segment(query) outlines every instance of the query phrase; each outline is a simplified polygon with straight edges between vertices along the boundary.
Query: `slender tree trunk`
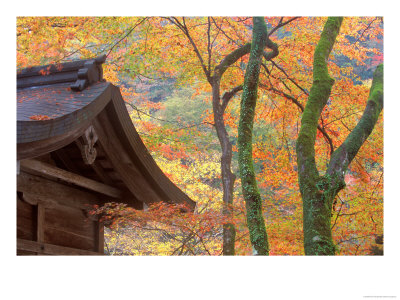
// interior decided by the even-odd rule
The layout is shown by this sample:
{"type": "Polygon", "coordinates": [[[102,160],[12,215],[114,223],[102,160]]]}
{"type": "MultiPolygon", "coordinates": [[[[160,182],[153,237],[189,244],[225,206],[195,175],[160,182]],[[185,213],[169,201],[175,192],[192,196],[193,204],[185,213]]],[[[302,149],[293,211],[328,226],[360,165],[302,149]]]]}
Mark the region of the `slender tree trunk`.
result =
{"type": "Polygon", "coordinates": [[[253,34],[249,61],[246,72],[241,103],[238,133],[239,166],[243,195],[246,202],[247,218],[247,222],[254,255],[269,255],[269,249],[268,238],[262,212],[262,205],[261,196],[258,190],[253,164],[252,151],[252,134],[257,96],[260,68],[263,51],[268,39],[266,25],[263,17],[253,17],[253,34]]]}
{"type": "Polygon", "coordinates": [[[315,156],[315,143],[319,117],[329,98],[334,81],[328,74],[327,61],[340,29],[343,18],[337,17],[329,17],[325,25],[314,54],[313,77],[313,83],[307,103],[302,116],[301,126],[296,145],[299,185],[303,203],[303,219],[304,247],[306,255],[335,255],[335,245],[332,238],[331,223],[331,215],[334,199],[340,190],[345,188],[344,175],[349,165],[373,129],[383,108],[383,65],[378,66],[375,72],[368,101],[361,119],[340,147],[333,152],[325,175],[320,176],[316,167],[315,156]]]}
{"type": "MultiPolygon", "coordinates": [[[[223,214],[228,217],[232,217],[232,212],[230,208],[233,202],[233,190],[235,179],[235,175],[231,172],[232,150],[232,145],[229,139],[229,136],[226,130],[223,117],[224,111],[220,103],[220,83],[218,77],[214,77],[212,83],[212,98],[214,117],[214,122],[222,153],[221,158],[221,172],[223,192],[223,214]]],[[[235,243],[236,231],[233,224],[228,223],[223,226],[223,255],[235,255],[235,243]]]]}

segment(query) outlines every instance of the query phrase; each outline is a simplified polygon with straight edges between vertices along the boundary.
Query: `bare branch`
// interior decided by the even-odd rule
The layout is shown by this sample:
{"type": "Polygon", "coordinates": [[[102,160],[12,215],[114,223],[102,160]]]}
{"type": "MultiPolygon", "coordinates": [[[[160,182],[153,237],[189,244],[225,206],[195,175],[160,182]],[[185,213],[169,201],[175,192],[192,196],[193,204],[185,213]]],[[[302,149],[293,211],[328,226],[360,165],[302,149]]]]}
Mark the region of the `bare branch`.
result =
{"type": "Polygon", "coordinates": [[[228,104],[232,97],[234,97],[236,94],[238,92],[242,90],[243,90],[243,85],[240,85],[233,88],[233,89],[229,91],[224,93],[222,97],[222,111],[226,111],[225,110],[228,104]]]}
{"type": "Polygon", "coordinates": [[[279,22],[278,25],[273,28],[268,34],[268,36],[271,36],[275,31],[284,26],[301,17],[294,17],[285,22],[282,23],[283,19],[283,17],[282,17],[279,22]]]}
{"type": "Polygon", "coordinates": [[[342,243],[354,240],[365,238],[372,236],[374,236],[377,234],[369,234],[367,235],[362,236],[358,237],[352,238],[346,240],[342,240],[337,243],[337,245],[341,244],[342,243]]]}
{"type": "Polygon", "coordinates": [[[309,93],[302,87],[289,76],[284,69],[273,61],[271,59],[271,63],[276,67],[286,76],[289,81],[290,81],[297,87],[306,95],[309,96],[309,93]]]}
{"type": "Polygon", "coordinates": [[[208,70],[211,70],[211,61],[212,49],[210,33],[211,29],[211,24],[210,17],[208,17],[207,35],[207,42],[208,60],[208,70]]]}
{"type": "Polygon", "coordinates": [[[106,56],[107,58],[109,55],[115,47],[118,44],[133,32],[134,29],[141,24],[146,20],[149,18],[147,17],[144,18],[133,26],[128,32],[119,39],[118,40],[118,41],[114,43],[115,44],[111,46],[106,56]]]}
{"type": "MultiPolygon", "coordinates": [[[[260,84],[260,87],[273,92],[284,97],[292,102],[297,106],[298,106],[302,113],[304,111],[304,107],[297,99],[290,95],[274,88],[271,83],[270,87],[267,86],[263,84],[260,84]]],[[[330,153],[331,155],[334,151],[333,141],[326,131],[322,126],[318,124],[317,129],[321,132],[328,143],[330,147],[330,153]]],[[[268,73],[269,71],[265,65],[266,64],[262,64],[263,67],[268,73]]]]}
{"type": "Polygon", "coordinates": [[[219,26],[213,17],[211,17],[213,21],[213,22],[218,29],[222,32],[225,37],[233,43],[237,45],[238,47],[239,45],[239,44],[229,36],[226,33],[222,28],[222,27],[219,26]]]}
{"type": "Polygon", "coordinates": [[[366,31],[368,31],[374,21],[379,20],[379,18],[377,17],[373,19],[367,26],[360,35],[354,43],[355,44],[361,39],[366,31]]]}
{"type": "Polygon", "coordinates": [[[191,44],[200,62],[200,64],[209,82],[211,81],[210,71],[206,66],[202,57],[198,49],[196,44],[192,38],[186,25],[185,19],[186,18],[182,17],[182,23],[175,17],[171,17],[173,18],[165,18],[168,20],[173,24],[177,26],[186,36],[191,44]]]}

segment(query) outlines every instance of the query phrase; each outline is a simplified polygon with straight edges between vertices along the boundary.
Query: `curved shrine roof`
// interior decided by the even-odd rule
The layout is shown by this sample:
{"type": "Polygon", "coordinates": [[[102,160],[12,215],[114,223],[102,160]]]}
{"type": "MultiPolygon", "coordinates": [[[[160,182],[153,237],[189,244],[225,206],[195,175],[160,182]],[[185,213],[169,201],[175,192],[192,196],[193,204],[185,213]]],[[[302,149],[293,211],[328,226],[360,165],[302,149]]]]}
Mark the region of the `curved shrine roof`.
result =
{"type": "Polygon", "coordinates": [[[101,111],[109,100],[104,95],[111,84],[107,82],[98,82],[89,86],[84,90],[80,92],[73,92],[68,83],[21,89],[17,90],[17,143],[25,143],[53,137],[67,132],[86,121],[91,119],[101,111]]]}
{"type": "Polygon", "coordinates": [[[34,158],[58,150],[69,145],[83,136],[89,127],[97,134],[99,143],[109,162],[135,198],[144,203],[163,201],[174,203],[186,203],[192,210],[197,204],[170,181],[157,165],[142,141],[129,116],[119,88],[103,80],[101,64],[105,61],[105,56],[95,59],[77,61],[56,66],[51,65],[35,67],[22,70],[17,74],[17,160],[34,158]]]}

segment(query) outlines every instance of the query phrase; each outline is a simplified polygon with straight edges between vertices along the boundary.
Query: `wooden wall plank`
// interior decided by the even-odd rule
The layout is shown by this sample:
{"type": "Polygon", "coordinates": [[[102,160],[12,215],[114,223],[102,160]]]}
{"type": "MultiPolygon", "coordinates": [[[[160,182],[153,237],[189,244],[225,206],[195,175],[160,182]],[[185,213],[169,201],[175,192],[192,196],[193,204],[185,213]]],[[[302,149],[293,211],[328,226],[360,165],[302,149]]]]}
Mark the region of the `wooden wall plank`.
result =
{"type": "Polygon", "coordinates": [[[94,239],[95,235],[93,233],[95,226],[95,221],[88,219],[84,213],[81,209],[70,208],[63,206],[51,208],[46,209],[46,213],[45,220],[46,228],[50,227],[54,228],[68,232],[82,236],[87,238],[94,239]]]}
{"type": "Polygon", "coordinates": [[[34,240],[35,238],[35,232],[34,234],[33,230],[29,230],[25,227],[20,227],[20,224],[18,224],[17,227],[17,238],[25,239],[30,240],[34,240]]]}
{"type": "Polygon", "coordinates": [[[17,249],[17,256],[24,256],[37,255],[37,253],[36,252],[28,251],[17,249]]]}
{"type": "Polygon", "coordinates": [[[17,216],[19,216],[28,218],[32,218],[33,210],[33,206],[28,203],[24,201],[18,197],[17,200],[17,216]]]}
{"type": "Polygon", "coordinates": [[[44,242],[45,224],[45,209],[44,205],[39,203],[37,206],[37,232],[36,236],[37,238],[37,242],[44,242]]]}
{"type": "Polygon", "coordinates": [[[76,249],[68,247],[64,247],[45,243],[39,243],[34,241],[30,241],[21,239],[17,239],[17,249],[20,251],[26,251],[35,252],[40,254],[61,255],[100,255],[98,252],[76,249]]]}
{"type": "MultiPolygon", "coordinates": [[[[28,174],[23,171],[18,177],[17,194],[17,238],[55,246],[66,247],[77,250],[79,255],[79,250],[83,250],[91,252],[98,252],[97,254],[104,254],[99,249],[104,247],[104,241],[98,229],[97,221],[92,218],[88,218],[86,211],[87,207],[84,202],[91,199],[93,203],[100,204],[96,196],[69,186],[48,180],[34,175],[28,174]],[[29,203],[25,202],[25,199],[29,200],[29,203]]],[[[17,251],[17,255],[25,255],[34,254],[32,251],[37,248],[24,248],[17,251]]],[[[55,252],[62,248],[51,248],[50,253],[41,250],[36,253],[41,254],[64,254],[55,252]]]]}
{"type": "Polygon", "coordinates": [[[17,238],[22,238],[32,240],[34,240],[36,236],[36,220],[35,211],[34,207],[25,202],[18,198],[17,199],[17,238]]]}
{"type": "Polygon", "coordinates": [[[54,228],[46,226],[44,238],[45,243],[60,246],[91,251],[93,251],[95,244],[94,236],[92,236],[92,239],[81,235],[70,232],[68,232],[58,228],[54,228]]]}

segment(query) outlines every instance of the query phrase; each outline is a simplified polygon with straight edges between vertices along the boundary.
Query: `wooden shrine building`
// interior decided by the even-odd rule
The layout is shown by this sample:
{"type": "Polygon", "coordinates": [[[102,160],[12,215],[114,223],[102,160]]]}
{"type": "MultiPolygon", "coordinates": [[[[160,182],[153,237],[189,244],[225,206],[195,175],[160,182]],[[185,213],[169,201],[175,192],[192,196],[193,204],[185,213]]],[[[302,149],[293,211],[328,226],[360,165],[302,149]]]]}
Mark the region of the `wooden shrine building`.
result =
{"type": "Polygon", "coordinates": [[[17,73],[17,255],[98,255],[104,253],[104,235],[103,226],[96,219],[88,219],[86,211],[88,205],[120,202],[141,210],[143,205],[161,201],[172,203],[185,203],[193,210],[196,204],[169,180],[158,167],[141,140],[132,123],[119,88],[102,79],[102,65],[105,60],[105,56],[89,60],[81,60],[55,65],[42,66],[23,69],[17,73]]]}

